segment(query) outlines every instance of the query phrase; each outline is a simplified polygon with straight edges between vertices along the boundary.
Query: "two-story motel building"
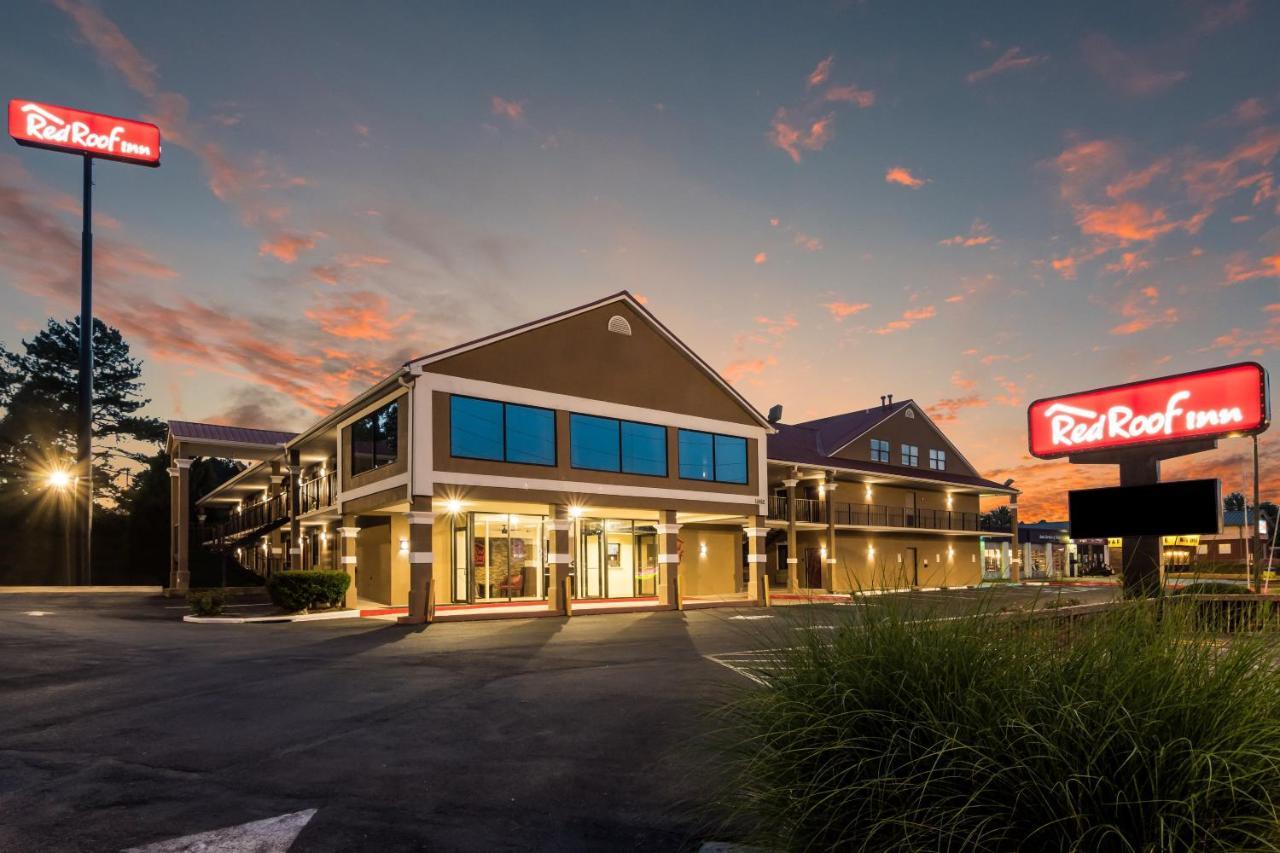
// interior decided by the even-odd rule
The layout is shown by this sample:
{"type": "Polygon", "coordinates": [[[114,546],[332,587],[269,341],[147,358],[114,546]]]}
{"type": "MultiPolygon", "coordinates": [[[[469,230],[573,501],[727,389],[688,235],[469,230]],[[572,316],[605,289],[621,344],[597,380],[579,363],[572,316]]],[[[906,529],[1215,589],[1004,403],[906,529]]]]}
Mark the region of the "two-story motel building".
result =
{"type": "Polygon", "coordinates": [[[457,612],[503,605],[515,613],[671,607],[767,601],[769,593],[798,595],[874,588],[974,584],[982,578],[982,546],[1010,535],[978,530],[978,501],[982,495],[1016,496],[1014,489],[983,479],[919,407],[909,400],[792,426],[765,417],[628,293],[622,293],[410,361],[390,376],[298,434],[176,421],[170,423],[173,530],[170,587],[186,589],[191,545],[209,546],[264,576],[288,568],[336,568],[352,575],[347,605],[408,606],[410,621],[427,618],[436,604],[457,612]],[[248,460],[249,466],[198,501],[199,526],[187,518],[190,464],[201,455],[248,460]]]}

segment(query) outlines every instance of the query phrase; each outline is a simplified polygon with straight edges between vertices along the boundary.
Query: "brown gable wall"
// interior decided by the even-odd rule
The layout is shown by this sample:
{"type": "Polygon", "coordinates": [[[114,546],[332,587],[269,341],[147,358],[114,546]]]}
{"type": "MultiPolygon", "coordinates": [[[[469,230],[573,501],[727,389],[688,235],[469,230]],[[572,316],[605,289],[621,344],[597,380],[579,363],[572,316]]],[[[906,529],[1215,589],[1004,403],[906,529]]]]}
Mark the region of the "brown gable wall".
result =
{"type": "Polygon", "coordinates": [[[635,406],[751,425],[759,423],[740,403],[626,303],[615,302],[424,366],[426,371],[635,406]],[[629,337],[607,331],[607,322],[616,314],[629,321],[632,333],[629,337]]]}
{"type": "MultiPolygon", "coordinates": [[[[929,476],[928,449],[939,449],[946,453],[946,472],[975,476],[982,476],[970,466],[964,463],[943,439],[937,428],[917,408],[915,419],[906,417],[904,409],[858,438],[851,444],[831,457],[871,462],[870,441],[873,437],[890,441],[890,464],[900,467],[901,457],[901,444],[911,444],[919,447],[919,466],[901,466],[905,471],[919,471],[921,476],[929,476]]],[[[827,448],[828,452],[836,448],[827,448]]]]}

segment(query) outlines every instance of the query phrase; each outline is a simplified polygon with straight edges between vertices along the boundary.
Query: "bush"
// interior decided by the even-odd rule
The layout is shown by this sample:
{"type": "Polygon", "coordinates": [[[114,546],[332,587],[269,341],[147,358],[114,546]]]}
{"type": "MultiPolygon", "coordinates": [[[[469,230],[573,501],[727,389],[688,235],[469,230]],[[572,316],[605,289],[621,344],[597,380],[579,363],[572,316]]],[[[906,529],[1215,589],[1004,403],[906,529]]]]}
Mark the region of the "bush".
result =
{"type": "Polygon", "coordinates": [[[1251,590],[1245,585],[1223,581],[1197,581],[1175,589],[1172,594],[1177,595],[1239,595],[1250,594],[1251,590]]]}
{"type": "Polygon", "coordinates": [[[750,688],[725,710],[732,780],[723,799],[733,825],[746,828],[751,842],[779,850],[1118,850],[1275,850],[1280,843],[1280,806],[1270,798],[1280,767],[1280,680],[1268,636],[1236,636],[1225,646],[1197,629],[1193,609],[1168,602],[1159,608],[1149,602],[1123,605],[1086,619],[975,616],[943,621],[888,609],[832,631],[789,632],[759,643],[774,648],[757,673],[766,686],[750,688]]]}
{"type": "Polygon", "coordinates": [[[349,576],[343,571],[284,571],[271,576],[267,582],[267,590],[272,602],[282,609],[291,612],[341,606],[350,582],[349,576]]]}
{"type": "Polygon", "coordinates": [[[222,615],[225,603],[225,594],[219,589],[195,589],[188,592],[187,601],[193,615],[205,617],[222,615]]]}

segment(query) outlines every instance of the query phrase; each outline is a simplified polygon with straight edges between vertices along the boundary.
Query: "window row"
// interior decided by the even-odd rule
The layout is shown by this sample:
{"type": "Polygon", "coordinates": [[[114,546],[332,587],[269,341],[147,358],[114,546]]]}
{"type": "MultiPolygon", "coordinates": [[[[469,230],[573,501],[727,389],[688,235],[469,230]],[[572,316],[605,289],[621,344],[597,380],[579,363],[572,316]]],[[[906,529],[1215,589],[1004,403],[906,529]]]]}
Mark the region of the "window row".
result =
{"type": "MultiPolygon", "coordinates": [[[[891,463],[891,446],[889,441],[872,437],[870,441],[870,454],[872,462],[891,463]]],[[[900,447],[900,464],[906,466],[917,467],[919,463],[919,446],[903,443],[900,447]]],[[[928,452],[928,462],[930,470],[946,470],[946,458],[945,451],[931,448],[928,452]]]]}
{"type": "MultiPolygon", "coordinates": [[[[555,415],[554,410],[453,395],[450,399],[450,427],[451,455],[455,457],[550,466],[557,465],[555,415]]],[[[661,477],[668,477],[667,429],[663,426],[603,417],[570,413],[570,466],[581,469],[661,477]]],[[[677,430],[679,478],[746,485],[748,481],[747,442],[745,438],[684,429],[677,430]]]]}

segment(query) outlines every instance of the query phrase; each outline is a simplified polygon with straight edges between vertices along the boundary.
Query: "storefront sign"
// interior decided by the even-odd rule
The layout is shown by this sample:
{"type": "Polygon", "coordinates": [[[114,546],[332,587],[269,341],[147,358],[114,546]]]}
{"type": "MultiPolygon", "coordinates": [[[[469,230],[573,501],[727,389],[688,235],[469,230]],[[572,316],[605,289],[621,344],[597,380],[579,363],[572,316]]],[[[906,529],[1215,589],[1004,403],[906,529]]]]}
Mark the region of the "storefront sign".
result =
{"type": "Polygon", "coordinates": [[[153,124],[30,101],[11,100],[9,104],[9,133],[19,144],[155,167],[159,166],[161,150],[159,128],[153,124]]]}
{"type": "Polygon", "coordinates": [[[1264,431],[1270,422],[1266,372],[1259,364],[1249,362],[1034,401],[1028,409],[1030,453],[1044,459],[1069,455],[1188,440],[1252,434],[1264,431]]]}
{"type": "Polygon", "coordinates": [[[1162,536],[1162,545],[1168,547],[1175,547],[1179,546],[1186,547],[1195,547],[1199,545],[1200,535],[1171,535],[1162,536]]]}

